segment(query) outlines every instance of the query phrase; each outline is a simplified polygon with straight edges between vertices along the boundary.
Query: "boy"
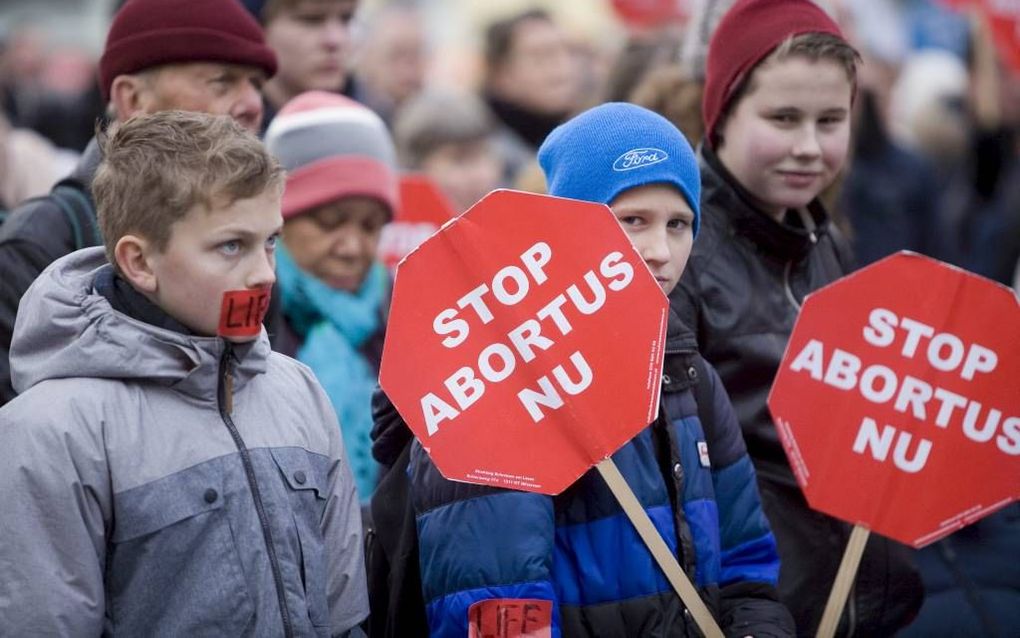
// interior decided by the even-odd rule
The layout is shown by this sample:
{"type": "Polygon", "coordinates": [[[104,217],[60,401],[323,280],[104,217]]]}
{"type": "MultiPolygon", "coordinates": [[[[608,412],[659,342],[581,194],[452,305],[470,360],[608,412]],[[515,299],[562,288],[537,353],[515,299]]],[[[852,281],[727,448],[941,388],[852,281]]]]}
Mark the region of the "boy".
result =
{"type": "Polygon", "coordinates": [[[336,420],[327,399],[306,367],[271,351],[260,320],[274,276],[274,249],[280,229],[283,171],[257,140],[227,117],[172,111],[132,119],[100,138],[104,159],[92,183],[106,247],[81,250],[53,263],[25,294],[12,346],[13,380],[21,395],[0,411],[0,625],[11,635],[232,635],[348,635],[367,615],[359,511],[336,420]]]}
{"type": "MultiPolygon", "coordinates": [[[[706,137],[701,153],[704,234],[671,301],[696,335],[703,356],[716,366],[734,405],[757,470],[764,509],[775,530],[783,567],[779,582],[780,598],[791,608],[800,634],[814,635],[848,537],[849,526],[808,508],[794,479],[765,403],[804,296],[850,272],[852,259],[842,236],[831,223],[817,197],[837,176],[848,154],[850,111],[855,89],[857,53],[847,44],[835,23],[810,0],[740,0],[723,18],[709,44],[703,106],[706,137]]],[[[841,634],[889,635],[912,619],[921,601],[921,586],[905,548],[872,534],[845,613],[841,634]]]]}
{"type": "MultiPolygon", "coordinates": [[[[165,110],[183,110],[230,115],[249,130],[258,131],[263,117],[260,87],[276,71],[276,57],[266,44],[259,24],[233,0],[133,0],[122,3],[112,20],[99,66],[100,87],[115,122],[123,122],[135,115],[165,110]]],[[[101,243],[90,187],[100,156],[97,144],[91,140],[70,176],[60,181],[47,196],[27,201],[17,207],[0,227],[0,353],[0,406],[16,396],[10,382],[9,353],[19,302],[35,278],[53,261],[75,250],[101,243]]]]}
{"type": "Polygon", "coordinates": [[[312,90],[338,92],[346,88],[351,64],[351,25],[358,7],[359,0],[241,0],[249,12],[263,25],[268,46],[275,52],[279,64],[277,73],[265,86],[265,126],[269,124],[278,110],[299,94],[312,90]]]}
{"type": "Polygon", "coordinates": [[[422,172],[431,178],[448,199],[458,214],[466,211],[484,196],[501,185],[505,165],[496,144],[496,134],[492,117],[484,103],[473,94],[439,91],[428,91],[414,98],[398,111],[393,130],[399,156],[404,167],[409,170],[422,172]]]}
{"type": "MultiPolygon", "coordinates": [[[[432,636],[467,636],[470,605],[485,599],[539,599],[552,601],[552,610],[543,616],[555,636],[663,637],[701,634],[597,472],[593,470],[557,497],[456,483],[443,479],[417,441],[410,450],[410,496],[417,518],[421,580],[432,636]]],[[[714,371],[698,357],[693,336],[672,313],[668,328],[659,418],[612,456],[728,635],[792,636],[792,622],[774,592],[778,569],[774,540],[759,505],[754,476],[732,409],[714,371]]],[[[631,104],[606,104],[587,111],[554,130],[538,151],[551,194],[608,204],[666,294],[678,282],[699,227],[699,178],[694,153],[680,132],[663,117],[631,104]],[[637,149],[655,149],[662,159],[619,172],[619,159],[637,149]]],[[[383,445],[405,426],[380,408],[377,439],[383,445]]]]}

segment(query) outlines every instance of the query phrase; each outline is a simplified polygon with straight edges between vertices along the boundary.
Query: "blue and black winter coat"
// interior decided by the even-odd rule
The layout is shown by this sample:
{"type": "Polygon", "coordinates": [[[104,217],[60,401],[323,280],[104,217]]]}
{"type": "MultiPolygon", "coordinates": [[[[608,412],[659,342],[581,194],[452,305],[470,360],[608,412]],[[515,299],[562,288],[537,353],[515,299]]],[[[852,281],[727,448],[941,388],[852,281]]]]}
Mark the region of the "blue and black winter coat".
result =
{"type": "MultiPolygon", "coordinates": [[[[487,599],[543,599],[553,601],[552,636],[664,636],[699,635],[693,621],[598,473],[594,469],[557,497],[457,483],[443,479],[419,443],[413,442],[409,454],[410,498],[416,522],[422,589],[431,636],[468,636],[468,611],[473,603],[487,599]]],[[[695,584],[727,635],[784,636],[794,633],[790,615],[777,599],[774,587],[780,570],[775,542],[760,505],[755,478],[731,405],[715,371],[697,355],[693,336],[671,312],[659,418],[612,456],[652,521],[695,584]]]]}

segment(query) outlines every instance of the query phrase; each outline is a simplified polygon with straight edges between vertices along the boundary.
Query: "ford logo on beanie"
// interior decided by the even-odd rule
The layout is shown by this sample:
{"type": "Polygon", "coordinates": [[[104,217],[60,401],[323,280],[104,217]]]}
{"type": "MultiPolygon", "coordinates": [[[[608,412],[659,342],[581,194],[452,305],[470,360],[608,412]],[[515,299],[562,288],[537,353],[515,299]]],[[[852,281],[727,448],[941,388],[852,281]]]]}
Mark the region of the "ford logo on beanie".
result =
{"type": "Polygon", "coordinates": [[[624,103],[606,103],[583,112],[554,129],[539,148],[538,159],[546,177],[550,195],[606,204],[610,204],[621,192],[644,185],[662,183],[674,185],[687,201],[695,215],[692,229],[696,237],[700,224],[700,172],[695,154],[685,137],[672,123],[657,113],[636,105],[624,103]]]}
{"type": "Polygon", "coordinates": [[[652,148],[641,148],[628,151],[622,155],[613,163],[613,171],[624,171],[644,167],[664,161],[668,159],[668,155],[663,150],[652,148]]]}

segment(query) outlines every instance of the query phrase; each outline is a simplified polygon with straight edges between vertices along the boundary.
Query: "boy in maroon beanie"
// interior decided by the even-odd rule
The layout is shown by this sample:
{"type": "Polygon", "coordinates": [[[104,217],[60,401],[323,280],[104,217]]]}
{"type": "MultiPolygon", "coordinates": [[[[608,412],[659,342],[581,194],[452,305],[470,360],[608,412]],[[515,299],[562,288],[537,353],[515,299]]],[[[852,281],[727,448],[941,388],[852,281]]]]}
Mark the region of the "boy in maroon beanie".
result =
{"type": "MultiPolygon", "coordinates": [[[[853,259],[846,241],[828,217],[817,195],[833,182],[847,158],[858,54],[844,39],[837,25],[810,0],[739,0],[723,18],[709,44],[703,102],[705,141],[701,150],[703,234],[671,299],[695,333],[703,356],[716,367],[732,400],[758,475],[764,510],[772,525],[781,558],[779,595],[793,613],[800,635],[814,635],[848,537],[850,525],[810,509],[797,486],[765,403],[804,296],[852,271],[853,259]]],[[[921,604],[922,588],[908,549],[872,534],[838,631],[842,635],[888,636],[911,621],[921,604]]]]}

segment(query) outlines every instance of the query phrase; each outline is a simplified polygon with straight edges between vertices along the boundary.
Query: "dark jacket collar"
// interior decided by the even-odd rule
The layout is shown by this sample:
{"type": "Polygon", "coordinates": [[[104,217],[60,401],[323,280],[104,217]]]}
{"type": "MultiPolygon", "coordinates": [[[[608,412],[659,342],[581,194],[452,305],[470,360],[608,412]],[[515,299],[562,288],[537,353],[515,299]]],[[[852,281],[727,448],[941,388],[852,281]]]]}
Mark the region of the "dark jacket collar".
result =
{"type": "Polygon", "coordinates": [[[112,265],[107,265],[97,273],[94,285],[96,291],[108,300],[113,309],[132,318],[157,327],[186,335],[194,334],[186,327],[177,321],[135,289],[116,273],[112,265]]]}
{"type": "Polygon", "coordinates": [[[802,259],[823,234],[828,233],[829,218],[818,198],[808,204],[807,210],[816,225],[813,230],[806,229],[797,211],[789,210],[781,224],[755,206],[750,195],[729,172],[711,149],[702,146],[700,153],[700,165],[702,173],[702,208],[714,214],[724,214],[736,232],[748,238],[769,254],[785,261],[802,259]]]}
{"type": "Polygon", "coordinates": [[[490,109],[502,123],[514,132],[528,144],[536,148],[540,146],[543,141],[553,129],[565,120],[567,114],[545,115],[534,112],[496,97],[487,92],[485,99],[490,109]]]}
{"type": "Polygon", "coordinates": [[[671,301],[667,321],[667,332],[665,350],[666,354],[687,354],[697,352],[697,345],[696,338],[693,332],[682,320],[673,306],[671,301]]]}

